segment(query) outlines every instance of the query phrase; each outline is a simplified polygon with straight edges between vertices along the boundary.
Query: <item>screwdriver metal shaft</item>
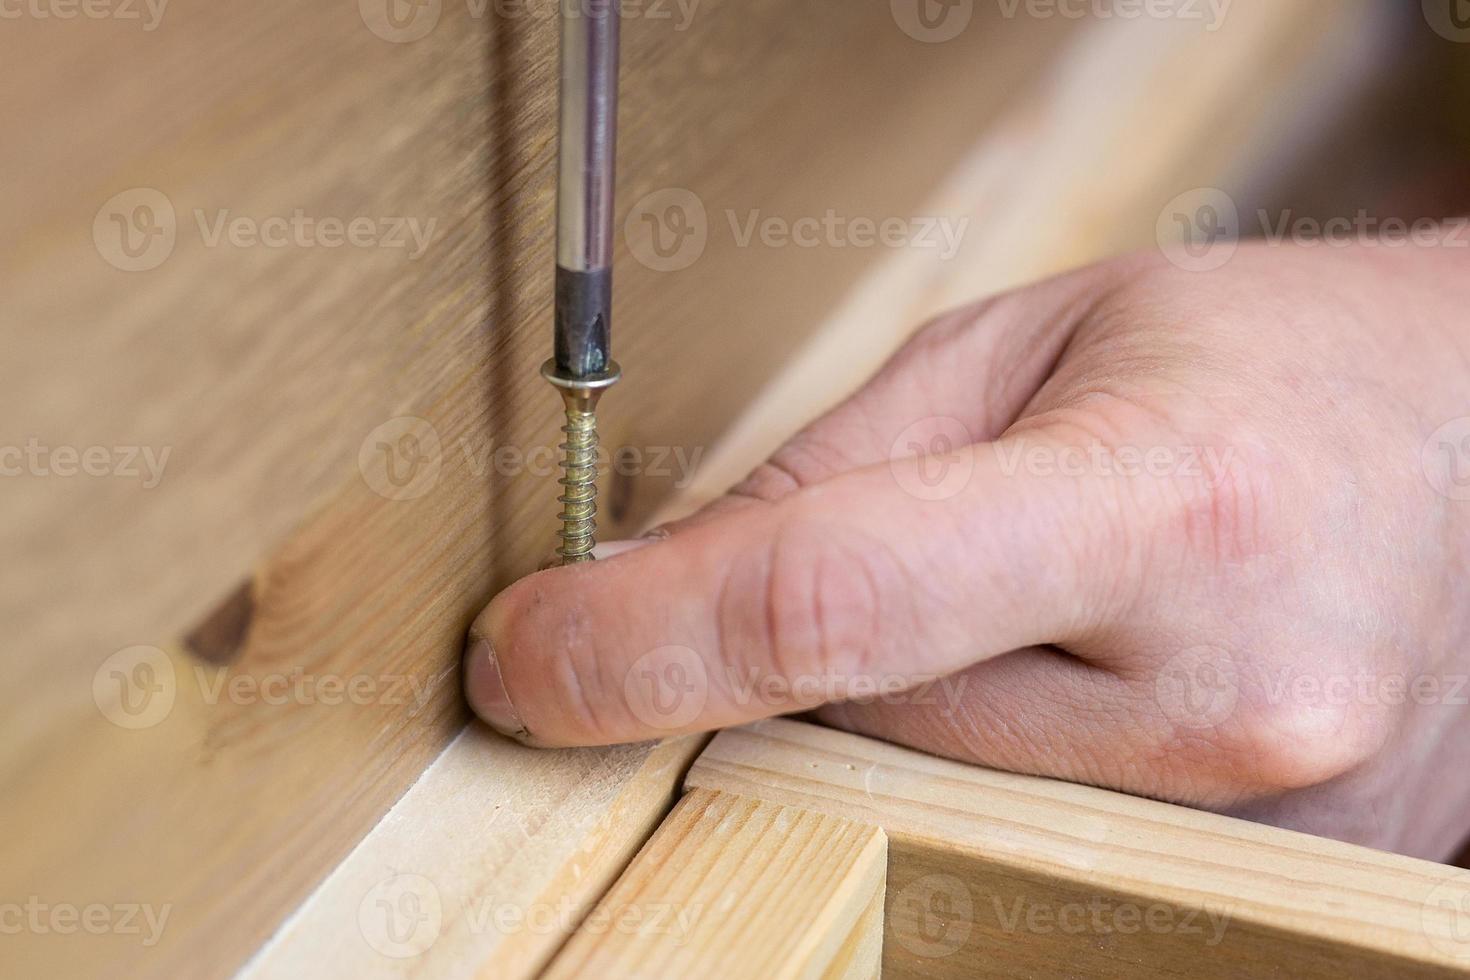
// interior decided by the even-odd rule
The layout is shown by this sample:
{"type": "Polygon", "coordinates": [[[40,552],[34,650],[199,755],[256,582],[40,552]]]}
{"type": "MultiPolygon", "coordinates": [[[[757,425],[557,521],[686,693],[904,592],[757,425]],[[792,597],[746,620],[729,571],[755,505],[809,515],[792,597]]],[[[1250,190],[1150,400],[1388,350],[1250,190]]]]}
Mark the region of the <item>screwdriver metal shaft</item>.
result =
{"type": "Polygon", "coordinates": [[[610,355],[611,304],[620,0],[589,0],[561,5],[561,50],[554,356],[543,365],[542,373],[561,393],[566,415],[563,467],[560,558],[564,565],[591,560],[596,541],[597,407],[601,394],[619,380],[622,372],[610,355]]]}

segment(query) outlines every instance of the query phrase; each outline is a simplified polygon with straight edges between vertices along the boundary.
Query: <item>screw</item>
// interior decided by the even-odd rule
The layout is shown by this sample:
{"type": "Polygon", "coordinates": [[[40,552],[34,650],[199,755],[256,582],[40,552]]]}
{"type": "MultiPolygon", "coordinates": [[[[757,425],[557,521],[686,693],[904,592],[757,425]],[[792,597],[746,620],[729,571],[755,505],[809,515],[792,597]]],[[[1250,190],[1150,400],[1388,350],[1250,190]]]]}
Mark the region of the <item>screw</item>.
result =
{"type": "Polygon", "coordinates": [[[564,508],[557,518],[563,523],[559,535],[563,543],[557,550],[562,566],[591,561],[596,541],[597,454],[598,442],[596,408],[602,394],[621,379],[621,371],[616,362],[609,361],[606,371],[584,377],[576,377],[559,371],[554,357],[542,366],[541,373],[559,391],[564,403],[566,422],[561,431],[566,435],[566,441],[559,446],[563,453],[562,467],[565,472],[559,482],[564,489],[559,499],[564,508]]]}

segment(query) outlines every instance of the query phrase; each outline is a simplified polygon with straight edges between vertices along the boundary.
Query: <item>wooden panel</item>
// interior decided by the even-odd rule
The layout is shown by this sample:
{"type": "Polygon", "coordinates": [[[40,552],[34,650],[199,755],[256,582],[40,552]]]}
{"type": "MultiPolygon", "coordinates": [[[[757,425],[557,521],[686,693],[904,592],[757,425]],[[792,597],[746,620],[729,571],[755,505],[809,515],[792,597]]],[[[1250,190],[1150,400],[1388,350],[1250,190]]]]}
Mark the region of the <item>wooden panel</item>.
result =
{"type": "Polygon", "coordinates": [[[749,795],[882,826],[891,838],[884,968],[885,977],[1202,978],[1256,976],[1389,978],[1470,976],[1470,876],[1435,864],[1088,787],[995,772],[792,721],[776,720],[719,734],[689,772],[687,786],[749,795]]]}
{"type": "Polygon", "coordinates": [[[635,855],[673,805],[683,773],[706,739],[701,737],[603,750],[537,752],[473,726],[456,739],[240,975],[242,980],[301,977],[472,976],[511,980],[536,976],[635,855]]]}
{"type": "Polygon", "coordinates": [[[877,980],[882,974],[883,939],[886,891],[886,867],[884,868],[885,885],[875,893],[848,936],[843,942],[841,950],[823,974],[824,980],[877,980]]]}
{"type": "MultiPolygon", "coordinates": [[[[23,476],[0,483],[0,606],[11,677],[0,693],[0,822],[28,829],[0,842],[1,891],[58,903],[143,903],[171,910],[160,942],[143,948],[133,935],[7,936],[7,958],[32,974],[72,974],[127,967],[156,975],[217,976],[238,965],[352,847],[464,724],[457,669],[464,628],[494,589],[536,567],[553,543],[553,478],[492,453],[553,446],[560,405],[535,370],[549,348],[555,31],[548,4],[427,3],[438,24],[422,39],[396,44],[365,27],[362,2],[170,4],[153,31],[123,20],[7,18],[0,47],[6,78],[0,325],[7,353],[0,371],[1,447],[147,447],[163,471],[155,486],[139,458],[108,455],[118,477],[23,476]],[[427,250],[326,245],[320,234],[262,224],[301,211],[305,217],[434,223],[427,250]],[[115,217],[144,250],[172,208],[173,248],[157,268],[130,272],[115,217]],[[418,482],[395,486],[385,465],[412,463],[408,434],[426,456],[418,482]],[[254,230],[286,235],[284,248],[244,244],[254,230]],[[213,241],[220,219],[248,222],[213,241]]],[[[642,448],[706,446],[874,256],[873,249],[740,247],[723,214],[908,216],[1015,90],[1043,74],[1072,23],[1020,21],[993,32],[983,21],[948,45],[919,44],[898,29],[885,3],[702,0],[689,23],[635,17],[627,21],[620,201],[625,214],[657,188],[687,188],[704,201],[712,221],[703,259],[680,272],[645,267],[620,240],[617,347],[629,379],[607,402],[608,442],[642,448]]],[[[608,524],[629,529],[666,491],[668,481],[639,478],[615,493],[608,524]]]]}
{"type": "MultiPolygon", "coordinates": [[[[544,449],[554,443],[558,403],[535,375],[549,323],[553,25],[527,8],[428,3],[440,19],[422,39],[396,44],[366,28],[359,4],[171,5],[155,31],[121,21],[9,19],[0,46],[9,91],[0,196],[11,232],[0,244],[0,333],[6,340],[0,400],[11,446],[148,448],[163,474],[76,478],[27,474],[0,482],[0,622],[6,623],[11,681],[1,691],[0,818],[27,831],[0,842],[0,890],[57,904],[143,905],[169,913],[157,944],[127,933],[7,936],[7,958],[28,973],[223,974],[239,964],[343,857],[463,725],[456,672],[463,628],[494,589],[535,566],[550,545],[551,479],[492,452],[544,449]],[[209,241],[219,218],[289,216],[435,221],[423,256],[398,248],[323,247],[320,237],[278,248],[209,241]],[[144,218],[132,188],[156,188],[174,211],[172,251],[152,270],[128,272],[113,218],[144,218]],[[426,454],[419,481],[396,486],[385,468],[409,434],[426,454]]],[[[1173,20],[1086,23],[1073,49],[1070,19],[1005,18],[981,4],[969,29],[944,44],[921,44],[897,29],[886,3],[703,0],[690,20],[628,22],[620,196],[625,215],[660,187],[692,190],[711,218],[703,258],[678,272],[649,267],[620,241],[617,345],[630,378],[606,403],[610,443],[695,457],[815,328],[848,373],[765,397],[759,439],[737,436],[723,466],[740,468],[864,371],[934,306],[1148,239],[1166,187],[1201,185],[1246,168],[1281,125],[1261,122],[1286,93],[1328,87],[1367,6],[1338,0],[1239,2],[1219,31],[1173,20]],[[872,217],[973,215],[958,260],[942,263],[933,251],[741,246],[729,217],[823,218],[826,212],[872,217]]],[[[673,480],[648,472],[609,488],[612,533],[639,526],[673,480]]]]}
{"type": "Polygon", "coordinates": [[[887,853],[884,832],[870,826],[728,794],[696,791],[686,796],[544,975],[549,980],[589,977],[714,977],[756,980],[874,976],[877,963],[873,933],[882,929],[871,913],[883,900],[887,853]]]}
{"type": "Polygon", "coordinates": [[[1279,167],[1309,158],[1324,135],[1359,124],[1354,109],[1403,56],[1391,27],[1398,13],[1374,4],[1354,2],[1327,7],[1312,4],[1236,3],[1225,26],[1214,34],[1173,19],[1110,22],[1076,37],[1063,66],[1041,86],[1013,94],[1011,111],[988,128],[923,209],[927,214],[968,216],[971,228],[952,257],[921,250],[894,251],[864,276],[740,418],[686,491],[669,500],[657,519],[670,520],[724,492],[808,419],[831,406],[873,373],[917,326],[951,308],[1129,250],[1159,247],[1159,223],[1173,197],[1204,186],[1226,189],[1245,212],[1270,198],[1279,167]]]}

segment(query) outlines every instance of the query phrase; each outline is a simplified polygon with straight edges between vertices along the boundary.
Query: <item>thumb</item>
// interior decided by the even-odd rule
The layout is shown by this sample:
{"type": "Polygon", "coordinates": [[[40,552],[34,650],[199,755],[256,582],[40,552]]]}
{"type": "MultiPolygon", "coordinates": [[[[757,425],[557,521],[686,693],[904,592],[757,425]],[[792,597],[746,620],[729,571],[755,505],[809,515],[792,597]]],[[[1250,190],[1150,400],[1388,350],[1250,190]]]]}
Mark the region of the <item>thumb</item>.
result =
{"type": "Polygon", "coordinates": [[[466,686],[471,705],[492,727],[535,745],[564,746],[619,743],[724,727],[842,700],[890,696],[1020,647],[1066,642],[1106,618],[1102,608],[1121,596],[1118,539],[1126,496],[1094,475],[1032,475],[1014,462],[1042,442],[1034,428],[1024,442],[969,445],[949,454],[893,461],[848,473],[771,501],[730,511],[669,537],[605,561],[543,571],[499,594],[476,621],[467,653],[466,686]]]}

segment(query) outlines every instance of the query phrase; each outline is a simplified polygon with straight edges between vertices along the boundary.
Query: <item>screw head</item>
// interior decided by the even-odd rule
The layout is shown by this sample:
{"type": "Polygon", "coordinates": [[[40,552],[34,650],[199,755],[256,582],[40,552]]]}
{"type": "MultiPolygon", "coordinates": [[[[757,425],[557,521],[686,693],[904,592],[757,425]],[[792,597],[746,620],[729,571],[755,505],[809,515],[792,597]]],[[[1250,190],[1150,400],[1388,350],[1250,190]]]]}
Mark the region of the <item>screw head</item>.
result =
{"type": "Polygon", "coordinates": [[[577,377],[559,372],[554,358],[546,361],[541,368],[541,374],[546,380],[559,389],[568,410],[593,412],[602,393],[622,379],[621,369],[617,362],[609,360],[607,370],[599,374],[577,377]]]}

